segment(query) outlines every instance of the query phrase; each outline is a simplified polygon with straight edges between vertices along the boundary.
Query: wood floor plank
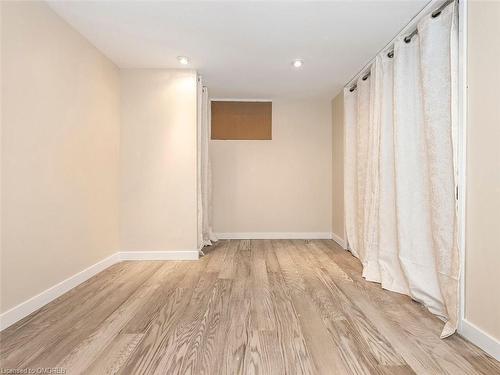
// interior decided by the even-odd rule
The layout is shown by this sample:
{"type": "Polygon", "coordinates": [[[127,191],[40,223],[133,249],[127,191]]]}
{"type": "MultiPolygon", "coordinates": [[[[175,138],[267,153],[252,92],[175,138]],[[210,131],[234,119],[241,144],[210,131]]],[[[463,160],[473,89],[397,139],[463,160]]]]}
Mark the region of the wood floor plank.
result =
{"type": "MultiPolygon", "coordinates": [[[[310,243],[298,253],[310,261],[310,265],[306,276],[316,275],[321,282],[316,285],[311,291],[313,295],[317,294],[321,287],[325,287],[325,299],[329,297],[333,299],[325,310],[325,314],[332,310],[332,305],[338,306],[346,320],[347,330],[343,335],[344,341],[347,336],[351,339],[344,342],[343,349],[348,341],[352,349],[357,348],[359,358],[365,358],[372,368],[369,370],[373,372],[377,371],[372,367],[377,365],[399,366],[407,364],[382,333],[373,325],[368,317],[351,301],[350,297],[340,290],[337,285],[344,283],[352,284],[352,279],[338,274],[336,271],[332,273],[326,271],[322,266],[327,261],[318,256],[314,243],[310,243]],[[377,362],[373,362],[372,357],[377,362]]],[[[346,359],[349,363],[353,363],[353,358],[346,359]]],[[[335,334],[336,330],[332,328],[332,333],[335,334]]],[[[318,308],[321,308],[321,303],[318,303],[318,308]]],[[[364,361],[359,361],[360,366],[364,361]]],[[[335,266],[335,270],[341,267],[335,266]]]]}
{"type": "Polygon", "coordinates": [[[316,371],[320,374],[343,373],[347,373],[347,364],[343,362],[331,337],[328,333],[326,328],[321,318],[316,310],[313,306],[312,302],[305,293],[295,292],[292,293],[293,305],[297,312],[298,317],[301,324],[303,334],[305,338],[306,344],[316,365],[316,371]]]}
{"type": "Polygon", "coordinates": [[[385,365],[381,365],[383,366],[379,366],[378,370],[383,374],[388,375],[411,375],[416,373],[411,369],[411,367],[407,365],[403,366],[385,365]]]}
{"type": "Polygon", "coordinates": [[[248,288],[250,281],[250,261],[251,255],[249,250],[249,243],[245,243],[244,246],[238,246],[237,255],[234,259],[234,274],[235,278],[233,281],[229,301],[229,315],[230,319],[228,333],[225,341],[221,348],[223,357],[221,364],[220,370],[222,374],[243,374],[245,357],[248,343],[248,328],[251,317],[250,310],[251,298],[251,294],[248,288]]]}
{"type": "Polygon", "coordinates": [[[192,292],[192,290],[176,288],[170,296],[168,302],[160,311],[158,315],[148,328],[134,350],[117,373],[122,374],[152,374],[156,369],[164,357],[163,353],[167,352],[172,344],[173,337],[173,333],[178,323],[182,318],[183,311],[192,292]]]}
{"type": "Polygon", "coordinates": [[[294,307],[289,291],[291,289],[301,291],[300,281],[297,274],[291,270],[292,263],[290,258],[286,256],[285,250],[282,244],[276,241],[272,241],[272,249],[275,253],[276,258],[280,267],[280,273],[268,273],[268,277],[270,281],[275,310],[276,329],[284,360],[285,373],[292,374],[315,374],[317,371],[314,364],[304,336],[302,330],[298,315],[294,307]],[[284,273],[288,273],[288,280],[293,280],[293,286],[289,285],[285,278],[284,273]],[[284,264],[286,271],[280,265],[284,264]],[[281,259],[284,255],[285,259],[281,259]]]}
{"type": "Polygon", "coordinates": [[[500,363],[457,334],[442,341],[438,336],[443,323],[407,296],[383,290],[379,284],[367,282],[362,278],[360,262],[332,241],[322,240],[224,240],[207,249],[206,255],[197,261],[170,262],[150,261],[124,262],[111,267],[0,333],[0,368],[64,367],[67,374],[183,374],[212,374],[216,375],[251,374],[269,375],[282,374],[401,374],[500,375],[500,363]]]}
{"type": "Polygon", "coordinates": [[[171,275],[175,275],[175,263],[162,263],[159,269],[152,275],[123,303],[98,326],[98,328],[87,337],[56,365],[56,367],[63,368],[70,368],[77,373],[84,373],[99,354],[103,350],[111,343],[129,321],[140,313],[145,314],[141,311],[144,305],[154,306],[152,298],[158,299],[160,297],[157,292],[163,288],[163,281],[172,279],[171,275]]]}
{"type": "Polygon", "coordinates": [[[279,273],[281,272],[279,264],[276,255],[275,251],[273,249],[273,245],[271,240],[263,240],[262,245],[265,258],[266,266],[268,273],[279,273]]]}
{"type": "Polygon", "coordinates": [[[305,292],[305,286],[297,268],[292,260],[290,252],[290,248],[286,245],[288,241],[282,240],[274,240],[272,242],[274,251],[280,268],[280,272],[288,289],[294,291],[305,292]]]}
{"type": "Polygon", "coordinates": [[[189,363],[190,370],[192,362],[196,356],[196,352],[192,348],[193,343],[197,343],[199,339],[198,335],[205,328],[207,310],[213,300],[213,295],[217,280],[217,273],[203,273],[199,282],[194,291],[190,301],[183,315],[179,321],[172,335],[168,346],[164,352],[160,354],[162,358],[158,366],[155,370],[154,374],[177,373],[184,373],[180,370],[189,363]]]}
{"type": "Polygon", "coordinates": [[[149,286],[152,288],[152,292],[144,298],[146,299],[137,312],[131,316],[129,320],[121,330],[120,333],[127,334],[135,334],[144,333],[151,324],[152,321],[157,318],[163,306],[167,304],[169,299],[184,277],[186,272],[190,272],[194,267],[194,262],[168,262],[163,265],[159,271],[152,276],[148,282],[149,286]]]}
{"type": "Polygon", "coordinates": [[[123,374],[148,373],[154,373],[163,361],[165,366],[169,365],[175,352],[171,349],[177,336],[177,332],[180,323],[184,317],[185,312],[194,296],[195,288],[199,281],[207,264],[206,258],[195,264],[190,272],[186,273],[183,279],[178,285],[158,314],[146,330],[143,338],[135,350],[119,372],[123,374]]]}
{"type": "Polygon", "coordinates": [[[197,354],[197,359],[195,365],[195,373],[206,374],[217,374],[222,373],[222,369],[224,361],[224,353],[221,349],[224,345],[230,332],[230,325],[232,320],[230,307],[232,306],[231,301],[231,292],[234,284],[234,280],[219,278],[217,282],[217,288],[215,291],[213,309],[209,312],[207,328],[208,328],[203,336],[202,345],[197,354]]]}
{"type": "MultiPolygon", "coordinates": [[[[351,257],[344,257],[343,254],[336,254],[323,248],[328,255],[329,255],[350,275],[354,282],[353,283],[337,284],[344,294],[348,295],[355,305],[369,317],[371,322],[397,349],[404,359],[417,374],[445,374],[447,373],[433,356],[430,347],[423,345],[400,324],[402,321],[407,323],[404,316],[392,316],[387,308],[382,309],[379,307],[388,305],[387,301],[381,302],[380,297],[372,296],[379,291],[375,289],[370,293],[371,287],[370,283],[366,283],[362,278],[358,278],[357,267],[355,258],[351,257]],[[377,299],[378,303],[374,304],[372,300],[377,299]]],[[[400,300],[400,295],[396,297],[400,300]]]]}
{"type": "MultiPolygon", "coordinates": [[[[59,320],[61,316],[71,313],[75,305],[82,300],[86,300],[89,296],[97,294],[106,289],[118,276],[126,274],[130,262],[121,262],[113,265],[76,287],[11,326],[0,333],[0,340],[15,346],[21,346],[30,340],[30,338],[49,327],[59,320]]],[[[5,355],[11,348],[5,345],[0,348],[1,355],[5,355]]]]}
{"type": "MultiPolygon", "coordinates": [[[[321,373],[329,368],[336,373],[347,373],[353,369],[358,371],[354,373],[374,373],[375,367],[371,366],[365,370],[362,366],[354,367],[348,360],[354,358],[342,343],[341,336],[331,334],[330,330],[337,333],[341,324],[336,313],[337,307],[323,293],[323,298],[317,298],[323,287],[315,276],[310,261],[301,254],[305,249],[304,241],[287,241],[290,257],[295,264],[305,286],[305,294],[292,289],[290,293],[302,325],[306,341],[321,373]]],[[[364,364],[362,351],[357,351],[356,364],[364,364]]]]}
{"type": "Polygon", "coordinates": [[[59,316],[59,320],[34,337],[22,347],[18,347],[2,359],[4,366],[13,367],[28,367],[37,365],[41,367],[53,367],[91,333],[95,330],[97,326],[119,306],[143,283],[160,267],[161,263],[147,262],[140,263],[131,263],[126,265],[130,274],[124,274],[115,280],[112,286],[104,291],[78,303],[76,309],[74,305],[70,314],[59,316]]]}
{"type": "Polygon", "coordinates": [[[260,374],[286,374],[284,355],[281,349],[279,337],[277,330],[267,331],[258,330],[260,331],[252,331],[252,333],[257,335],[259,344],[258,349],[260,354],[261,366],[261,370],[260,374]]]}
{"type": "Polygon", "coordinates": [[[297,314],[293,306],[290,298],[284,290],[284,281],[282,275],[275,273],[270,273],[269,278],[272,288],[272,296],[274,301],[276,328],[276,333],[283,361],[283,366],[286,374],[315,374],[316,372],[304,337],[302,333],[302,329],[298,319],[297,314]]]}
{"type": "Polygon", "coordinates": [[[92,296],[98,296],[105,295],[106,292],[111,293],[116,279],[120,276],[127,277],[126,274],[131,264],[127,262],[122,262],[112,266],[56,299],[0,333],[0,340],[3,344],[0,348],[0,358],[7,358],[11,352],[20,347],[24,347],[34,337],[45,331],[56,324],[62,324],[61,320],[61,316],[67,316],[74,310],[75,306],[79,306],[79,310],[82,314],[86,311],[81,305],[81,301],[87,301],[84,307],[93,308],[88,299],[92,296]]]}
{"type": "MultiPolygon", "coordinates": [[[[32,366],[36,363],[43,367],[48,367],[56,365],[73,350],[74,350],[87,339],[92,337],[97,332],[100,325],[121,306],[128,301],[133,301],[129,298],[161,267],[161,262],[149,262],[144,264],[145,267],[137,272],[132,279],[115,289],[113,294],[109,295],[106,302],[97,306],[84,317],[81,317],[79,321],[73,325],[71,333],[64,335],[59,335],[58,341],[53,341],[51,346],[46,347],[33,359],[24,366],[32,366]]],[[[131,318],[126,316],[123,319],[131,318]]]]}
{"type": "Polygon", "coordinates": [[[322,319],[334,343],[342,362],[346,364],[348,372],[356,374],[371,374],[380,373],[379,368],[380,361],[377,354],[380,352],[385,353],[394,358],[393,362],[401,364],[402,360],[382,336],[371,326],[365,327],[365,317],[358,311],[352,311],[350,301],[323,275],[320,267],[306,259],[306,253],[307,249],[299,248],[297,254],[304,259],[296,259],[307,272],[303,272],[306,285],[306,289],[315,307],[320,313],[322,319]],[[367,329],[371,333],[370,338],[374,339],[373,344],[377,345],[375,353],[365,338],[367,329]],[[359,325],[358,320],[363,322],[359,325]]]}
{"type": "Polygon", "coordinates": [[[204,374],[217,373],[217,369],[222,366],[218,348],[223,346],[229,329],[227,319],[222,322],[221,317],[227,318],[227,297],[233,281],[225,279],[218,279],[215,284],[210,298],[207,305],[205,313],[202,317],[199,322],[197,333],[194,335],[195,339],[191,341],[183,362],[180,373],[187,374],[204,374]]]}
{"type": "MultiPolygon", "coordinates": [[[[114,339],[100,354],[92,363],[89,367],[85,369],[85,374],[98,375],[113,375],[117,374],[123,365],[128,359],[144,336],[143,334],[118,334],[114,339]]],[[[67,374],[77,373],[74,368],[70,368],[67,374]]]]}
{"type": "Polygon", "coordinates": [[[240,246],[240,242],[235,240],[224,240],[225,244],[224,259],[221,265],[219,274],[219,278],[228,279],[232,279],[236,277],[236,266],[238,261],[237,256],[238,250],[240,246]]]}
{"type": "Polygon", "coordinates": [[[273,330],[275,326],[274,316],[266,263],[266,260],[264,252],[263,242],[258,240],[253,242],[251,257],[251,280],[252,302],[251,313],[258,330],[273,330]]]}
{"type": "Polygon", "coordinates": [[[379,331],[383,333],[393,344],[416,373],[465,374],[476,374],[480,373],[466,357],[450,346],[449,341],[458,339],[454,337],[442,340],[439,335],[442,325],[438,319],[408,297],[403,295],[382,290],[378,284],[366,282],[361,276],[357,260],[352,257],[345,257],[345,251],[328,242],[318,241],[320,248],[343,268],[349,275],[355,283],[339,283],[339,288],[343,290],[360,309],[366,312],[379,331]],[[433,325],[433,329],[428,328],[428,324],[433,325]]]}
{"type": "Polygon", "coordinates": [[[224,268],[225,265],[224,258],[230,254],[230,252],[226,250],[229,244],[229,241],[219,241],[210,247],[210,249],[206,251],[207,256],[209,254],[206,270],[206,272],[213,272],[217,273],[221,272],[224,268]]]}
{"type": "Polygon", "coordinates": [[[500,375],[500,363],[490,356],[484,353],[479,355],[475,355],[468,353],[462,353],[473,366],[477,372],[477,373],[484,374],[500,375]]]}

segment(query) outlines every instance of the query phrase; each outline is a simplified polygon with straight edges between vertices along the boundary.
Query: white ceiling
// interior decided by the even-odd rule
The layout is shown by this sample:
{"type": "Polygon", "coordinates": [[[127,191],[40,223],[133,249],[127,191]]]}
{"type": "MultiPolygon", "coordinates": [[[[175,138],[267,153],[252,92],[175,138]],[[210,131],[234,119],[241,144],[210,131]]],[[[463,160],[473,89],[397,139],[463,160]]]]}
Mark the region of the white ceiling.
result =
{"type": "Polygon", "coordinates": [[[191,59],[190,67],[201,72],[213,98],[272,98],[282,96],[298,97],[334,95],[381,48],[397,34],[415,14],[425,6],[427,0],[407,1],[348,1],[314,2],[310,1],[252,2],[230,1],[223,2],[109,1],[48,1],[53,9],[121,68],[181,68],[176,56],[185,55],[191,59]],[[304,65],[299,71],[290,65],[294,58],[304,59],[304,65]]]}

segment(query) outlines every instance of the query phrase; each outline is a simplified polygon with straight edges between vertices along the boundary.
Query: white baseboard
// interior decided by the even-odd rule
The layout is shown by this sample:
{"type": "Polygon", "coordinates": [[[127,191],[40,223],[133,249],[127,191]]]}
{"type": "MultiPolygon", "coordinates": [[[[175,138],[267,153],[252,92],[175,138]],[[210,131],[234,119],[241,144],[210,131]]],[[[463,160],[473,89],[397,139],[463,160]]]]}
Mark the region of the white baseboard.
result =
{"type": "Polygon", "coordinates": [[[23,302],[0,315],[0,331],[8,327],[64,294],[103,270],[118,262],[128,260],[195,260],[199,259],[199,250],[189,250],[185,251],[177,250],[175,251],[131,251],[117,252],[80,272],[66,279],[33,297],[23,302]]]}
{"type": "Polygon", "coordinates": [[[199,250],[173,250],[171,251],[123,251],[118,253],[121,261],[130,260],[199,260],[199,250]]]}
{"type": "Polygon", "coordinates": [[[0,315],[0,331],[6,328],[32,313],[77,286],[103,270],[120,261],[118,254],[117,252],[78,273],[68,278],[23,302],[0,315]]]}
{"type": "Polygon", "coordinates": [[[500,361],[500,341],[482,330],[481,329],[465,319],[460,322],[459,334],[474,344],[479,347],[498,361],[500,361]]]}
{"type": "Polygon", "coordinates": [[[334,233],[332,233],[331,236],[332,239],[344,249],[347,249],[347,246],[346,241],[339,236],[334,233]]]}
{"type": "Polygon", "coordinates": [[[327,232],[240,232],[236,233],[215,233],[218,239],[331,239],[331,233],[327,232]]]}

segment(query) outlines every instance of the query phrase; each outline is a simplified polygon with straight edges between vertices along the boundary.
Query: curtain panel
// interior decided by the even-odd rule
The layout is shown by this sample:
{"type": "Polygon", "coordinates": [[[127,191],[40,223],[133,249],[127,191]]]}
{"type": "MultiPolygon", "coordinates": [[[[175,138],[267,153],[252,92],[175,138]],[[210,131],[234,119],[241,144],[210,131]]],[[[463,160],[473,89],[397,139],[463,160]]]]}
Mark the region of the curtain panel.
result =
{"type": "Polygon", "coordinates": [[[203,86],[201,77],[198,77],[197,99],[198,103],[198,151],[198,196],[198,243],[199,247],[210,246],[213,242],[218,241],[212,229],[212,176],[209,150],[210,132],[211,127],[210,124],[211,119],[210,110],[210,101],[208,93],[208,88],[203,86]]]}
{"type": "Polygon", "coordinates": [[[458,19],[456,5],[451,3],[436,17],[426,16],[417,25],[417,34],[406,42],[403,35],[395,40],[393,58],[385,51],[376,57],[368,77],[358,79],[356,91],[345,89],[345,213],[346,231],[349,249],[363,263],[363,277],[370,281],[381,283],[383,288],[410,296],[446,322],[440,337],[446,337],[456,332],[458,316],[459,266],[457,239],[456,171],[458,44],[458,19]]]}

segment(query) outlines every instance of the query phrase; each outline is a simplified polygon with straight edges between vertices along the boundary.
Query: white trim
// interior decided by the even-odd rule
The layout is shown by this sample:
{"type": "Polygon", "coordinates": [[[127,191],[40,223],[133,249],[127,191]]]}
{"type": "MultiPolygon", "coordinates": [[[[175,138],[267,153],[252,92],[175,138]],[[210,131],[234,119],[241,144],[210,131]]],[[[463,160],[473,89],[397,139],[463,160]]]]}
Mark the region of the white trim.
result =
{"type": "Polygon", "coordinates": [[[170,251],[123,251],[118,253],[120,260],[124,261],[133,260],[199,260],[199,250],[172,250],[170,251]]]}
{"type": "Polygon", "coordinates": [[[272,102],[272,100],[270,99],[257,99],[253,98],[249,99],[237,98],[211,98],[210,101],[219,101],[238,102],[272,102]]]}
{"type": "Polygon", "coordinates": [[[235,233],[215,233],[216,237],[220,239],[332,239],[332,233],[328,232],[237,232],[235,233]]]}
{"type": "Polygon", "coordinates": [[[116,263],[127,260],[199,260],[199,250],[176,250],[174,251],[133,251],[117,252],[87,268],[49,288],[1,314],[0,315],[0,331],[8,327],[34,312],[95,275],[116,263]]]}
{"type": "Polygon", "coordinates": [[[459,299],[459,322],[458,333],[465,338],[482,349],[498,361],[500,361],[500,341],[488,334],[465,318],[465,275],[466,265],[465,261],[466,249],[466,183],[467,173],[466,166],[467,146],[468,106],[468,86],[467,65],[468,49],[467,51],[468,15],[468,0],[460,0],[459,5],[459,88],[459,123],[458,180],[459,189],[458,212],[458,228],[459,232],[458,236],[460,256],[460,271],[459,286],[460,290],[459,299]]]}
{"type": "Polygon", "coordinates": [[[467,0],[462,0],[459,3],[459,63],[458,91],[459,111],[458,158],[457,162],[458,176],[458,244],[460,261],[459,288],[459,312],[458,327],[459,331],[465,319],[465,274],[466,266],[465,262],[466,254],[466,178],[467,124],[468,98],[467,59],[467,42],[468,8],[467,0]]]}
{"type": "Polygon", "coordinates": [[[203,104],[203,90],[207,88],[203,88],[202,76],[198,74],[197,79],[197,112],[196,143],[197,141],[196,150],[196,168],[197,172],[196,187],[197,215],[197,246],[201,247],[203,242],[202,225],[203,220],[202,219],[203,215],[202,202],[202,188],[201,184],[202,166],[201,137],[202,120],[203,104]]]}
{"type": "Polygon", "coordinates": [[[21,303],[5,312],[0,315],[0,331],[6,328],[32,313],[72,289],[79,285],[110,266],[121,261],[117,252],[78,273],[66,279],[51,287],[21,303]]]}
{"type": "Polygon", "coordinates": [[[331,235],[332,240],[334,241],[344,249],[347,249],[347,246],[346,241],[339,236],[332,232],[331,235]]]}
{"type": "Polygon", "coordinates": [[[490,355],[498,361],[500,361],[500,341],[482,330],[466,319],[463,319],[460,326],[459,334],[471,342],[479,347],[490,355]]]}

